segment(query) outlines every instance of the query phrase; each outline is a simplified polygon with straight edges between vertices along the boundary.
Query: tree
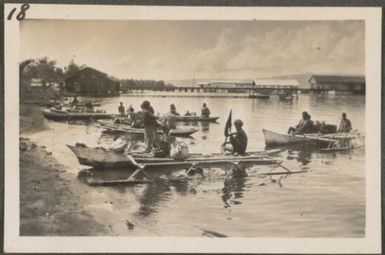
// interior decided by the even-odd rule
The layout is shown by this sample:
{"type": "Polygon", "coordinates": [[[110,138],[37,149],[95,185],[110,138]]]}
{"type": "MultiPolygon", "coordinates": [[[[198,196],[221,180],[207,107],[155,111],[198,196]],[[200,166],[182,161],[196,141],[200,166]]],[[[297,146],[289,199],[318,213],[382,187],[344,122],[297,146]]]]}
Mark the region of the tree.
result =
{"type": "Polygon", "coordinates": [[[32,79],[40,79],[42,85],[45,90],[46,85],[52,83],[60,83],[63,78],[63,72],[61,68],[56,68],[56,60],[50,60],[46,57],[40,59],[34,60],[28,60],[24,61],[19,65],[20,75],[20,82],[23,86],[31,83],[32,79]]]}
{"type": "Polygon", "coordinates": [[[19,65],[19,85],[20,91],[26,91],[28,86],[28,81],[24,77],[24,70],[28,65],[34,61],[33,59],[29,59],[22,61],[19,65]]]}
{"type": "Polygon", "coordinates": [[[70,77],[80,70],[80,67],[75,63],[73,59],[71,59],[71,60],[67,67],[64,68],[64,75],[66,78],[70,77]]]}

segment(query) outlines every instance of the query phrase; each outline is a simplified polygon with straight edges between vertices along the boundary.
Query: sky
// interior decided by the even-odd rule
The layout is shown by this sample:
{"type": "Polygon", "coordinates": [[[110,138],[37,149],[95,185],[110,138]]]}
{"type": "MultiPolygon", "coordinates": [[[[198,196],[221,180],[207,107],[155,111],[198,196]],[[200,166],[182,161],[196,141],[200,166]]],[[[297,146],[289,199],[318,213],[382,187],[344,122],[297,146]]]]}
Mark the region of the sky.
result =
{"type": "Polygon", "coordinates": [[[73,59],[79,65],[86,65],[120,78],[175,80],[180,79],[252,79],[275,76],[306,73],[363,75],[365,63],[365,25],[363,21],[198,21],[135,21],[23,20],[20,24],[20,38],[21,42],[20,61],[31,58],[47,57],[57,62],[58,67],[64,67],[73,59]]]}

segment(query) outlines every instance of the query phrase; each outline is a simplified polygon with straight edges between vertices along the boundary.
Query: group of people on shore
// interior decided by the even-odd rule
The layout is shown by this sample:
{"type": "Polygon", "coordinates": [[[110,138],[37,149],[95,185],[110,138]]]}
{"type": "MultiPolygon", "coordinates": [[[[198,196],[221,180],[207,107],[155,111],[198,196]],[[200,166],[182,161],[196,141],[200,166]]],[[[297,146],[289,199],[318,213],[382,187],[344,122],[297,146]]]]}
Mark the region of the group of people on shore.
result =
{"type": "Polygon", "coordinates": [[[318,133],[333,133],[337,132],[342,133],[347,133],[351,131],[352,130],[352,126],[350,121],[347,117],[347,113],[342,113],[341,118],[340,124],[338,130],[336,125],[327,124],[323,121],[321,122],[317,121],[313,122],[311,119],[311,115],[305,111],[302,114],[302,118],[299,122],[295,127],[290,127],[288,130],[288,134],[295,134],[318,133]]]}

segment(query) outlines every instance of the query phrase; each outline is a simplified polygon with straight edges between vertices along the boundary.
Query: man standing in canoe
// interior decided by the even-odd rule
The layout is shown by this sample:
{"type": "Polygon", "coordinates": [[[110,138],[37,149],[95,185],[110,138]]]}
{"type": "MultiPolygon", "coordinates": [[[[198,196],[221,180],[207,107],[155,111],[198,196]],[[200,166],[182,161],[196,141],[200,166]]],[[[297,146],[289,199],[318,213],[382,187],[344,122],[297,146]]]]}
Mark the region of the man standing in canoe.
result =
{"type": "Polygon", "coordinates": [[[124,117],[125,115],[125,109],[123,105],[123,102],[120,102],[120,106],[118,107],[118,111],[120,115],[120,117],[124,117]]]}
{"type": "Polygon", "coordinates": [[[201,116],[207,118],[210,116],[210,112],[209,108],[208,108],[206,103],[203,103],[203,106],[201,112],[201,116]]]}
{"type": "Polygon", "coordinates": [[[170,129],[175,129],[176,127],[176,116],[177,116],[181,115],[176,111],[176,108],[174,104],[171,104],[170,107],[170,111],[171,112],[167,113],[165,122],[166,122],[167,127],[170,129]]]}
{"type": "Polygon", "coordinates": [[[143,111],[143,120],[144,124],[145,136],[146,152],[151,152],[152,149],[155,144],[159,139],[157,131],[157,128],[162,126],[158,121],[154,115],[154,111],[152,107],[151,106],[149,101],[145,100],[142,104],[141,107],[143,111]]]}
{"type": "Polygon", "coordinates": [[[350,132],[352,128],[352,127],[351,123],[349,119],[347,119],[347,117],[346,113],[342,113],[342,117],[338,131],[339,132],[350,132]]]}

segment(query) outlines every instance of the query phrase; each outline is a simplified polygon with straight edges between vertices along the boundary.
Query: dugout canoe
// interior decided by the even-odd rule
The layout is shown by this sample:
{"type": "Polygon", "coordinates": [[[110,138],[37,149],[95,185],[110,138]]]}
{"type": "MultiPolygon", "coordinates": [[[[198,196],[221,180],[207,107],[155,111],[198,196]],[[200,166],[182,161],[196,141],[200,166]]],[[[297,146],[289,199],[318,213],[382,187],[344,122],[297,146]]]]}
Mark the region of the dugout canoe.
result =
{"type": "Polygon", "coordinates": [[[48,119],[53,120],[66,120],[64,121],[71,120],[87,120],[104,119],[108,119],[113,118],[113,114],[111,114],[103,112],[69,112],[64,110],[48,109],[43,109],[42,112],[43,116],[48,119]]]}
{"type": "Polygon", "coordinates": [[[220,118],[218,117],[211,117],[195,116],[176,116],[176,121],[193,121],[210,122],[215,122],[220,118]]]}
{"type": "Polygon", "coordinates": [[[263,132],[266,146],[279,146],[286,145],[303,144],[323,147],[327,147],[330,143],[336,141],[332,138],[326,137],[324,137],[322,135],[316,134],[305,134],[301,135],[293,134],[282,134],[274,132],[269,130],[263,129],[263,132]]]}
{"type": "MultiPolygon", "coordinates": [[[[281,161],[270,156],[277,154],[282,150],[277,150],[272,150],[256,152],[252,152],[245,156],[223,155],[219,153],[206,155],[202,154],[190,154],[190,157],[182,161],[174,160],[176,159],[170,157],[162,158],[155,158],[148,154],[130,154],[131,157],[134,158],[137,163],[150,167],[160,168],[169,167],[188,168],[193,164],[197,164],[202,167],[210,167],[237,162],[255,165],[262,165],[279,164],[281,161]]],[[[83,144],[76,144],[75,146],[71,145],[67,145],[76,156],[80,164],[97,168],[135,168],[136,165],[134,164],[128,155],[107,150],[99,147],[95,148],[88,147],[83,144]]]]}
{"type": "MultiPolygon", "coordinates": [[[[113,132],[117,132],[133,134],[144,134],[144,129],[142,128],[134,128],[126,124],[115,124],[111,121],[105,121],[99,120],[98,122],[101,128],[102,128],[106,131],[113,132]]],[[[171,129],[170,131],[170,136],[186,137],[190,136],[198,131],[198,129],[192,128],[177,128],[175,129],[171,129]]],[[[162,135],[163,132],[159,130],[158,133],[162,135]]]]}

